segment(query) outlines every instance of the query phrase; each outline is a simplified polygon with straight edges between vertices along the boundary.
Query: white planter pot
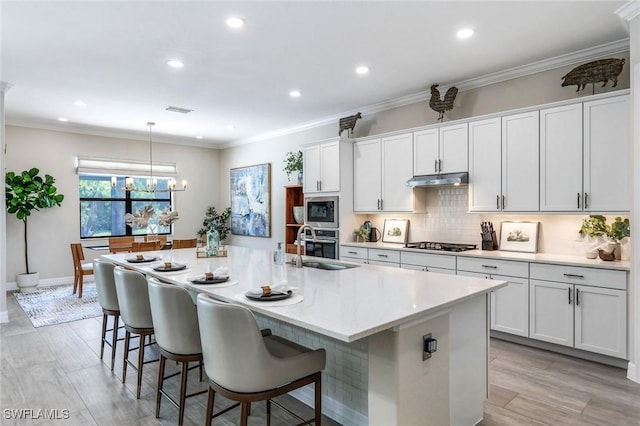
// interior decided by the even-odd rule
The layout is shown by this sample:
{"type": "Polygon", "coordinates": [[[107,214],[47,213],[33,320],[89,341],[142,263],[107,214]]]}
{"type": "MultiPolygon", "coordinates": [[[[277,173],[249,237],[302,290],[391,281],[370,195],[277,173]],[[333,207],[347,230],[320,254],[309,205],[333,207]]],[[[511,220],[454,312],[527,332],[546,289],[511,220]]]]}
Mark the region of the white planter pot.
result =
{"type": "Polygon", "coordinates": [[[25,292],[34,291],[38,285],[39,281],[39,272],[33,272],[35,273],[23,274],[18,274],[16,277],[16,284],[21,292],[25,292]]]}

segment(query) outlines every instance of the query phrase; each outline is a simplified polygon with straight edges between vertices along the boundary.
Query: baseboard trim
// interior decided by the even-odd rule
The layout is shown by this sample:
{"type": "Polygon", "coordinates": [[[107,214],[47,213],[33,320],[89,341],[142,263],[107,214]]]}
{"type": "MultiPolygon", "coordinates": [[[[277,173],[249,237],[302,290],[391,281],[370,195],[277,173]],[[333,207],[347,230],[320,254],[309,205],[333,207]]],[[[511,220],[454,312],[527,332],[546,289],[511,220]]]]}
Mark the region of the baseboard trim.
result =
{"type": "MultiPolygon", "coordinates": [[[[66,277],[60,277],[54,278],[40,279],[38,286],[43,287],[55,286],[73,284],[73,276],[68,276],[66,277]]],[[[7,292],[18,290],[18,288],[15,281],[11,282],[7,282],[5,288],[7,292]]],[[[90,275],[85,276],[83,282],[94,282],[94,276],[90,275]]],[[[1,322],[1,316],[0,319],[1,322]]]]}
{"type": "MultiPolygon", "coordinates": [[[[358,412],[323,394],[322,401],[322,413],[328,417],[343,425],[366,426],[369,424],[368,417],[358,412]]],[[[307,405],[313,408],[314,400],[314,390],[309,386],[292,391],[288,394],[292,396],[307,405]]]]}
{"type": "Polygon", "coordinates": [[[493,330],[491,330],[490,335],[491,337],[541,349],[591,361],[600,363],[623,369],[628,369],[628,361],[626,360],[596,353],[589,352],[577,349],[562,346],[551,343],[514,335],[493,330]]]}
{"type": "Polygon", "coordinates": [[[637,373],[636,364],[632,362],[628,362],[627,375],[627,379],[628,379],[637,383],[640,383],[640,378],[637,373]]]}

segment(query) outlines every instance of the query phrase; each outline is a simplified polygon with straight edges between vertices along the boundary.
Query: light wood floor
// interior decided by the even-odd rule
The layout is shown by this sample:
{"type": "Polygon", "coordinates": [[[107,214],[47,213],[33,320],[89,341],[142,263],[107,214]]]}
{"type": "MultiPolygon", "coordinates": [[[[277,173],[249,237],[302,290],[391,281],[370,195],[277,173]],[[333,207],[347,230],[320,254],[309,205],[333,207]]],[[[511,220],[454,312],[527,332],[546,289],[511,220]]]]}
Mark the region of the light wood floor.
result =
{"type": "MultiPolygon", "coordinates": [[[[110,352],[105,348],[105,364],[99,360],[101,317],[34,329],[11,294],[6,298],[11,322],[0,325],[0,405],[2,409],[19,408],[69,410],[70,420],[45,421],[41,419],[16,421],[8,418],[4,410],[0,415],[0,425],[62,424],[66,426],[111,425],[115,426],[173,424],[177,423],[177,409],[164,399],[159,419],[155,419],[155,388],[157,377],[157,363],[145,365],[141,400],[135,399],[135,369],[128,369],[126,385],[121,383],[122,365],[122,343],[118,347],[116,366],[113,374],[106,363],[110,352]]],[[[485,418],[481,425],[602,425],[613,426],[640,425],[640,385],[625,379],[624,370],[510,343],[491,339],[490,398],[485,405],[485,418]]],[[[203,425],[206,394],[188,399],[184,425],[203,425]]],[[[250,425],[265,425],[264,404],[253,404],[250,425]]],[[[213,425],[232,425],[238,423],[240,412],[236,409],[215,420],[213,425]]],[[[292,398],[285,397],[284,402],[307,418],[312,410],[292,398]]],[[[272,415],[273,425],[289,425],[294,422],[275,407],[272,415]]],[[[207,388],[206,384],[197,382],[197,370],[193,370],[189,380],[189,392],[207,388]]],[[[167,382],[166,388],[178,392],[177,379],[167,382]]],[[[217,397],[217,409],[229,403],[221,397],[217,397]]],[[[329,426],[338,424],[325,418],[322,423],[329,426]]],[[[169,361],[167,367],[176,368],[169,361]]]]}

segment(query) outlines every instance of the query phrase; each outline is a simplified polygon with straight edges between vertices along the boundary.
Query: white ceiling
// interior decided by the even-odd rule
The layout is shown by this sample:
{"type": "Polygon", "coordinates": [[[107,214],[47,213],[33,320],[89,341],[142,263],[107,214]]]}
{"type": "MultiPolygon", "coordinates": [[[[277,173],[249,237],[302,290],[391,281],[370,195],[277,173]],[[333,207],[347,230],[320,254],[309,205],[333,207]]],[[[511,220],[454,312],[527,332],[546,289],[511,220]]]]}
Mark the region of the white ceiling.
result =
{"type": "Polygon", "coordinates": [[[419,1],[291,2],[95,1],[1,1],[1,80],[13,85],[5,100],[7,123],[49,128],[63,128],[143,137],[148,134],[147,121],[157,122],[153,132],[161,140],[220,146],[253,139],[265,134],[355,112],[369,105],[425,91],[431,83],[451,84],[487,74],[627,38],[626,24],[613,12],[626,1],[473,1],[469,2],[419,1]],[[233,30],[224,25],[227,16],[240,16],[247,22],[243,29],[233,30]],[[462,42],[454,36],[461,27],[473,27],[475,36],[462,42]],[[164,111],[169,104],[195,110],[187,115],[164,111]],[[181,59],[186,65],[181,70],[167,67],[168,59],[181,59]],[[368,76],[356,75],[354,68],[363,63],[372,69],[368,76]],[[291,89],[299,89],[303,95],[295,100],[287,95],[291,89]],[[74,106],[76,100],[85,101],[86,107],[74,106]],[[68,123],[58,123],[57,117],[68,117],[68,123]]]}

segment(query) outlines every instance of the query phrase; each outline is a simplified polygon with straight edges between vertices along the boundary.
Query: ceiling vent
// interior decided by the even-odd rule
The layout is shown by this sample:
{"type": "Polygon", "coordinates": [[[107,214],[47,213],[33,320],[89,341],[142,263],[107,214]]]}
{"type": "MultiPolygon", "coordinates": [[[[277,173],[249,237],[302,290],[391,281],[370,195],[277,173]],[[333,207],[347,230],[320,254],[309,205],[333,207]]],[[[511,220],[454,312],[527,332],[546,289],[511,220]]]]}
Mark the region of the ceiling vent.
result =
{"type": "Polygon", "coordinates": [[[185,114],[187,114],[193,111],[192,109],[183,108],[174,106],[168,106],[164,109],[167,111],[180,113],[185,114]]]}

